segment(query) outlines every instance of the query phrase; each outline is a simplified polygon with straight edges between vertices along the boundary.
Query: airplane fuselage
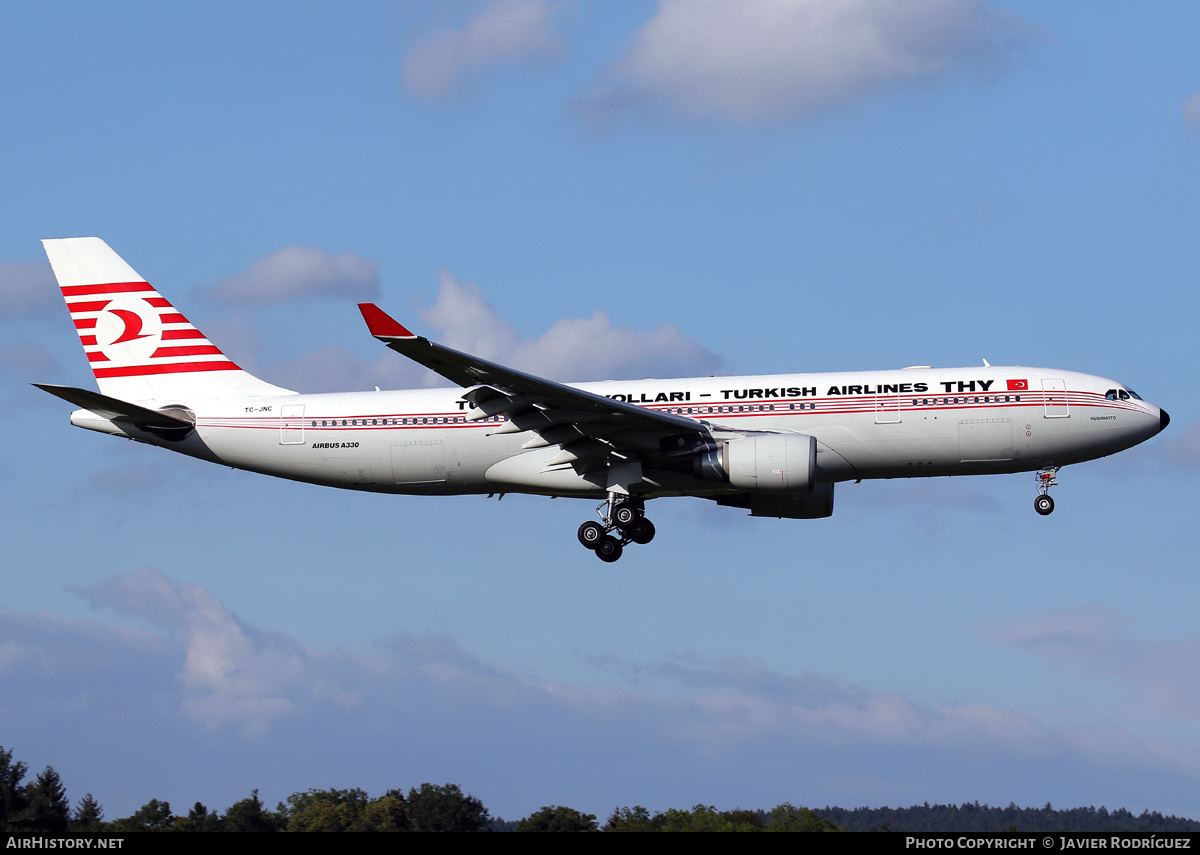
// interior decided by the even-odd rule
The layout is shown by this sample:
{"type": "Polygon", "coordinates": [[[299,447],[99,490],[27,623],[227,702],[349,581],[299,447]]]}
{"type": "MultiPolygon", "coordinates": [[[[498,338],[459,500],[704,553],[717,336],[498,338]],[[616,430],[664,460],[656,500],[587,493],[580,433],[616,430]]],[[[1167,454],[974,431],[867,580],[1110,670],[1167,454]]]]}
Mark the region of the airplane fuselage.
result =
{"type": "MultiPolygon", "coordinates": [[[[1133,446],[1161,430],[1160,409],[1126,393],[1116,381],[1073,372],[1021,366],[626,381],[574,384],[574,388],[705,423],[717,439],[739,436],[741,431],[787,431],[817,438],[817,483],[864,479],[1022,472],[1095,459],[1133,446]]],[[[568,470],[545,471],[556,448],[528,448],[529,433],[496,433],[505,425],[501,416],[471,422],[461,388],[288,395],[227,400],[181,402],[196,412],[196,431],[177,443],[78,410],[72,420],[80,426],[126,435],[225,465],[317,484],[378,492],[420,494],[519,492],[604,498],[607,489],[568,470]]],[[[724,485],[699,481],[684,472],[648,470],[641,496],[737,492],[724,485]]]]}
{"type": "Polygon", "coordinates": [[[40,388],[79,407],[71,421],[78,426],[135,439],[224,465],[310,483],[372,492],[448,495],[518,492],[603,499],[600,521],[584,521],[576,535],[580,543],[608,563],[619,559],[626,544],[649,544],[656,530],[644,513],[647,499],[695,495],[766,518],[817,519],[832,515],[837,481],[1038,471],[1035,510],[1044,517],[1055,509],[1049,491],[1060,467],[1122,451],[1164,430],[1169,416],[1116,381],[1074,372],[1023,367],[915,368],[888,371],[601,382],[567,385],[450,348],[413,333],[373,303],[358,304],[372,337],[455,385],[451,388],[305,395],[270,384],[243,370],[99,238],[67,238],[43,242],[99,390],[41,384],[40,388]]]}

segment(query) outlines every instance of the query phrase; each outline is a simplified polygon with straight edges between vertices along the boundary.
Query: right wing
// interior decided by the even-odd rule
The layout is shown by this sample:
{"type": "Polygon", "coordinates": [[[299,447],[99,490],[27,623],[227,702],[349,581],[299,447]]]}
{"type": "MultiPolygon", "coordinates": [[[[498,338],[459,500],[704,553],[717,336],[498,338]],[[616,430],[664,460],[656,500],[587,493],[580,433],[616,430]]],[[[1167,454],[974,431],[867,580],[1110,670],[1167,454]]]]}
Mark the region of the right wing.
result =
{"type": "Polygon", "coordinates": [[[411,332],[372,303],[358,304],[372,335],[392,349],[468,390],[463,397],[472,408],[466,418],[476,421],[499,415],[506,419],[493,434],[530,432],[536,435],[522,447],[532,449],[556,446],[561,450],[545,462],[546,470],[571,467],[581,474],[607,468],[609,487],[620,492],[642,479],[643,463],[658,466],[691,458],[697,448],[713,442],[709,423],[677,414],[640,407],[512,369],[432,342],[411,332]]]}

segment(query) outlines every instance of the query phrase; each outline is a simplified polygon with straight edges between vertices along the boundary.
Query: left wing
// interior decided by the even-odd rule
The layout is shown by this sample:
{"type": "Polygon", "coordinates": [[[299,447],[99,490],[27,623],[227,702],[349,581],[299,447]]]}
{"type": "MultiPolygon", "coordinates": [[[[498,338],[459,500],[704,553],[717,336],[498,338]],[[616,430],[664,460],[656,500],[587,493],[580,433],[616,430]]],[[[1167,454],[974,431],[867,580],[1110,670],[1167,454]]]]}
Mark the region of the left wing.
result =
{"type": "Polygon", "coordinates": [[[444,346],[414,334],[370,302],[358,305],[372,335],[394,350],[468,390],[463,397],[472,408],[466,417],[470,422],[501,415],[506,420],[491,433],[496,434],[531,432],[534,436],[522,446],[528,450],[558,446],[560,451],[545,462],[547,471],[570,467],[580,474],[608,468],[608,489],[620,492],[641,481],[644,465],[658,467],[692,457],[699,447],[713,442],[711,430],[714,426],[684,416],[662,412],[619,401],[512,369],[444,346]]]}

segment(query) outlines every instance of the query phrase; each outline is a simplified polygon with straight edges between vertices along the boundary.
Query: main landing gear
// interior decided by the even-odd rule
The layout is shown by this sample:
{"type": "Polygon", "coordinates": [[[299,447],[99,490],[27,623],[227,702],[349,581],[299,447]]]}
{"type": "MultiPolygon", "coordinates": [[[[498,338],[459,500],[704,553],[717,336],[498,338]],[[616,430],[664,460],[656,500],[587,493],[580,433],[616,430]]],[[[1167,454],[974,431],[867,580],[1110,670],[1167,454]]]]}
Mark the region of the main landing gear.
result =
{"type": "Polygon", "coordinates": [[[1059,467],[1048,467],[1039,471],[1036,476],[1038,485],[1039,494],[1035,499],[1034,506],[1037,513],[1044,516],[1053,512],[1055,505],[1053,500],[1049,493],[1049,487],[1057,485],[1056,474],[1059,467]]]}
{"type": "Polygon", "coordinates": [[[648,544],[655,536],[655,527],[644,515],[644,500],[625,497],[610,492],[609,497],[596,508],[603,522],[586,521],[578,529],[578,539],[583,546],[594,551],[601,560],[609,563],[617,561],[623,553],[623,548],[630,543],[648,544]]]}

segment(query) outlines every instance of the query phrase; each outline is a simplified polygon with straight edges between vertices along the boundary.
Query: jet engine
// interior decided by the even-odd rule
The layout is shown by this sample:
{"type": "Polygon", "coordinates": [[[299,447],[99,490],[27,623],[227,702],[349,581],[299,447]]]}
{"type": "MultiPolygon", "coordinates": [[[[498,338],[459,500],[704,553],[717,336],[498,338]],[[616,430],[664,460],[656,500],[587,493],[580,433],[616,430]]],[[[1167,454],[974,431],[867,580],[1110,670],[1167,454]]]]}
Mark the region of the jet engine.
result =
{"type": "Polygon", "coordinates": [[[795,433],[763,433],[723,441],[715,446],[710,445],[696,454],[693,460],[693,475],[702,480],[725,482],[748,492],[787,496],[812,492],[815,487],[817,440],[813,436],[795,433]]]}

